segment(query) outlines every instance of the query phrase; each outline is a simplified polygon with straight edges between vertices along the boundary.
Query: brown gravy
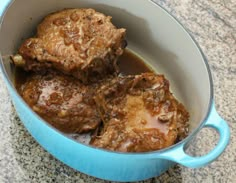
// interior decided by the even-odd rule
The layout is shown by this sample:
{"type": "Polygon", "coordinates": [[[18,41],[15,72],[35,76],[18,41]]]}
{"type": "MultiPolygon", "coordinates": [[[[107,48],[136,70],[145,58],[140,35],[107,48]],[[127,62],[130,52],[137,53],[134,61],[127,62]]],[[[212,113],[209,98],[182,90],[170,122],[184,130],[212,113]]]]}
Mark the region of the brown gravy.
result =
{"type": "Polygon", "coordinates": [[[143,60],[132,52],[126,49],[123,55],[119,58],[118,62],[118,66],[120,69],[122,75],[133,75],[140,74],[146,72],[153,72],[145,63],[143,60]]]}
{"type": "MultiPolygon", "coordinates": [[[[118,62],[118,66],[120,70],[121,75],[136,75],[147,72],[154,72],[151,68],[147,66],[143,60],[132,52],[126,49],[123,55],[119,58],[118,62]]],[[[139,121],[135,118],[138,116],[142,116],[141,120],[142,119],[146,119],[148,122],[146,127],[149,128],[156,128],[160,129],[165,136],[168,132],[168,126],[166,126],[166,124],[159,123],[155,123],[156,121],[156,117],[154,121],[154,117],[150,116],[148,112],[142,111],[142,104],[136,102],[140,102],[139,101],[135,99],[135,103],[139,104],[136,106],[141,106],[141,110],[140,111],[137,107],[137,110],[132,111],[134,113],[130,113],[129,119],[135,119],[133,120],[131,121],[139,121]]],[[[26,72],[22,69],[18,68],[16,68],[15,77],[15,85],[17,90],[20,91],[20,89],[25,82],[26,82],[27,78],[31,78],[33,74],[30,72],[26,72]]],[[[68,134],[68,135],[77,140],[84,143],[88,144],[91,138],[90,133],[79,134],[69,133],[68,134]]],[[[183,139],[187,134],[188,128],[188,124],[186,123],[187,124],[182,124],[181,128],[178,129],[180,134],[178,136],[176,140],[176,142],[177,142],[183,139]]],[[[128,108],[130,108],[135,105],[134,104],[132,99],[131,97],[130,106],[128,105],[127,111],[131,111],[132,110],[128,108]]],[[[58,127],[59,130],[64,131],[65,131],[65,127],[58,127]]],[[[45,119],[45,120],[49,122],[50,121],[45,118],[45,115],[40,116],[45,119]]],[[[179,109],[183,110],[184,112],[184,108],[179,107],[179,109]]],[[[188,115],[183,117],[188,118],[188,115]]],[[[69,90],[69,93],[71,93],[71,90],[69,90]]]]}
{"type": "MultiPolygon", "coordinates": [[[[147,66],[143,60],[132,52],[126,49],[123,55],[119,58],[118,63],[119,68],[122,75],[131,75],[140,74],[146,72],[153,72],[152,69],[147,66]]],[[[16,68],[15,75],[15,85],[17,89],[24,83],[28,77],[30,77],[31,72],[26,72],[22,69],[18,68],[16,68]]]]}

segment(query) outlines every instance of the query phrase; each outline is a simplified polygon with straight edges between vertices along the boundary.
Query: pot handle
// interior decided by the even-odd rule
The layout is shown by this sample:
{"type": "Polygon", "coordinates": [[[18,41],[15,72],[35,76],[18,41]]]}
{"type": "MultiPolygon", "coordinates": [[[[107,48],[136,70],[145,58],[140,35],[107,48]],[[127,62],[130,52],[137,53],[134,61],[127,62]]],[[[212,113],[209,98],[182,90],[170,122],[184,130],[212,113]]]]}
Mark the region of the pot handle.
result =
{"type": "Polygon", "coordinates": [[[212,150],[207,154],[203,156],[198,157],[194,157],[187,155],[184,149],[185,149],[186,143],[184,143],[177,147],[161,155],[162,159],[167,159],[178,163],[187,167],[194,168],[196,168],[204,166],[210,163],[214,160],[219,156],[220,156],[225,149],[229,142],[230,136],[230,130],[228,125],[226,121],[220,117],[215,108],[213,104],[213,106],[210,115],[205,124],[204,127],[210,127],[214,129],[219,133],[220,137],[218,143],[214,149],[212,150]]]}

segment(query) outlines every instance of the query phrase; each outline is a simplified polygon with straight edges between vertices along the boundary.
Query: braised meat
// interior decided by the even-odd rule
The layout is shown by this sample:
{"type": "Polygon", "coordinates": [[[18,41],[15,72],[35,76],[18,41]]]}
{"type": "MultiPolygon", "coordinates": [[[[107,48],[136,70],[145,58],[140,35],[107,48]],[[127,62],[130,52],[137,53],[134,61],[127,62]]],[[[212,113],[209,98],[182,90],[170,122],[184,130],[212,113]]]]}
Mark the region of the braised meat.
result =
{"type": "Polygon", "coordinates": [[[23,77],[21,82],[18,83],[16,78],[16,88],[28,105],[40,116],[56,128],[72,136],[83,133],[93,131],[91,140],[88,140],[90,145],[114,151],[127,152],[143,152],[159,150],[170,146],[187,136],[189,115],[184,106],[176,100],[169,89],[169,83],[164,76],[155,74],[137,57],[123,54],[127,44],[125,40],[126,29],[118,29],[112,24],[110,16],[107,16],[92,9],[67,9],[47,15],[42,22],[38,25],[35,37],[30,38],[24,41],[20,47],[17,54],[11,57],[15,65],[24,69],[24,73],[27,73],[27,77],[23,77]],[[119,62],[119,68],[116,62],[121,55],[123,62],[119,62]]]}
{"type": "Polygon", "coordinates": [[[126,46],[125,36],[126,30],[124,29],[117,29],[111,22],[111,17],[98,12],[92,9],[68,9],[48,15],[37,28],[37,33],[35,37],[27,39],[19,48],[19,54],[12,57],[13,62],[18,66],[22,67],[27,71],[31,70],[41,72],[53,68],[61,71],[66,74],[71,74],[85,83],[96,81],[108,75],[118,72],[117,63],[118,56],[122,55],[123,51],[126,46]]]}
{"type": "Polygon", "coordinates": [[[169,82],[165,79],[163,75],[157,75],[153,73],[145,73],[140,75],[132,76],[116,77],[100,87],[95,98],[96,103],[103,122],[103,127],[91,141],[90,144],[94,146],[115,151],[128,152],[141,152],[157,150],[165,148],[174,144],[176,140],[184,138],[187,134],[189,114],[185,109],[183,105],[176,100],[169,90],[169,82]]]}
{"type": "Polygon", "coordinates": [[[55,127],[60,130],[67,133],[77,133],[87,132],[96,128],[97,128],[101,121],[101,120],[97,111],[95,103],[93,99],[94,93],[93,85],[89,86],[86,86],[77,80],[73,77],[58,73],[52,72],[45,75],[35,74],[28,77],[25,83],[22,84],[18,90],[23,98],[33,110],[48,122],[55,127]]]}

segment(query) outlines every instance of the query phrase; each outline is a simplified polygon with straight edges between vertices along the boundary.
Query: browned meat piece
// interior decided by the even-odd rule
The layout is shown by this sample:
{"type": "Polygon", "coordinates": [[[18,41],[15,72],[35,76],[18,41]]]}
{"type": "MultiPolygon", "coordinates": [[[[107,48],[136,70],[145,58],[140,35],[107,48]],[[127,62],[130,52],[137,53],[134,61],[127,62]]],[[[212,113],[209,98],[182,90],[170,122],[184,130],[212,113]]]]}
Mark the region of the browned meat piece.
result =
{"type": "Polygon", "coordinates": [[[89,131],[97,128],[101,121],[96,108],[94,100],[93,101],[94,91],[93,86],[86,86],[82,84],[74,78],[70,76],[53,72],[54,73],[48,73],[45,75],[35,75],[28,76],[27,80],[18,90],[24,99],[32,109],[44,119],[52,125],[58,129],[64,132],[69,133],[73,133],[77,132],[80,133],[89,131]]]}
{"type": "Polygon", "coordinates": [[[25,70],[44,71],[50,68],[55,68],[67,74],[70,74],[84,82],[95,81],[102,78],[106,75],[117,73],[117,64],[116,64],[118,57],[122,54],[126,44],[125,38],[126,29],[117,29],[111,22],[111,17],[98,12],[92,9],[67,9],[65,10],[48,15],[37,28],[37,33],[36,37],[27,39],[19,48],[19,54],[12,57],[14,63],[19,66],[23,67],[25,70]]]}
{"type": "Polygon", "coordinates": [[[189,116],[183,105],[178,102],[169,91],[169,82],[161,75],[156,75],[152,73],[145,73],[140,75],[134,76],[118,77],[113,79],[105,85],[101,86],[95,98],[96,103],[103,120],[104,126],[98,134],[98,135],[93,138],[90,143],[91,145],[115,151],[128,152],[141,152],[157,150],[173,145],[178,138],[184,138],[187,134],[187,129],[188,125],[187,123],[189,116]]]}

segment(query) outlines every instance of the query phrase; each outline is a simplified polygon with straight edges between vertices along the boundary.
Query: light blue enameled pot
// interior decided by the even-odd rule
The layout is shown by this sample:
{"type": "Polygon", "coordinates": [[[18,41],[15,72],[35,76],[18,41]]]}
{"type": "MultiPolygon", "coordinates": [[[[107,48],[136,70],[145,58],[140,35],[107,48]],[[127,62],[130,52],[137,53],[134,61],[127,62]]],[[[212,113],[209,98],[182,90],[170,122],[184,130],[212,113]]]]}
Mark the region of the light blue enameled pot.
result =
{"type": "Polygon", "coordinates": [[[2,75],[8,88],[13,103],[20,118],[28,130],[40,145],[55,157],[74,169],[89,175],[108,180],[121,181],[135,181],[142,180],[157,176],[176,163],[193,168],[204,166],[213,161],[223,152],[229,141],[230,134],[228,125],[216,112],[213,100],[213,85],[211,75],[207,61],[200,49],[196,43],[187,32],[171,15],[150,0],[98,0],[16,0],[11,2],[8,8],[4,8],[4,13],[1,20],[0,38],[1,66],[2,75]],[[6,56],[16,52],[22,40],[30,36],[37,25],[45,15],[51,12],[65,8],[79,8],[82,7],[90,7],[102,12],[113,17],[113,22],[119,27],[126,27],[128,32],[127,39],[129,44],[128,48],[140,56],[155,70],[159,73],[163,73],[170,81],[171,85],[171,89],[179,100],[183,102],[189,111],[191,116],[190,123],[190,135],[182,141],[166,149],[160,151],[144,153],[118,153],[94,148],[90,146],[79,143],[56,130],[48,124],[32,111],[17,93],[13,84],[13,70],[6,56]],[[191,141],[201,129],[208,127],[214,128],[218,132],[220,137],[217,145],[212,151],[205,155],[200,157],[192,157],[186,154],[185,150],[191,141]]]}

